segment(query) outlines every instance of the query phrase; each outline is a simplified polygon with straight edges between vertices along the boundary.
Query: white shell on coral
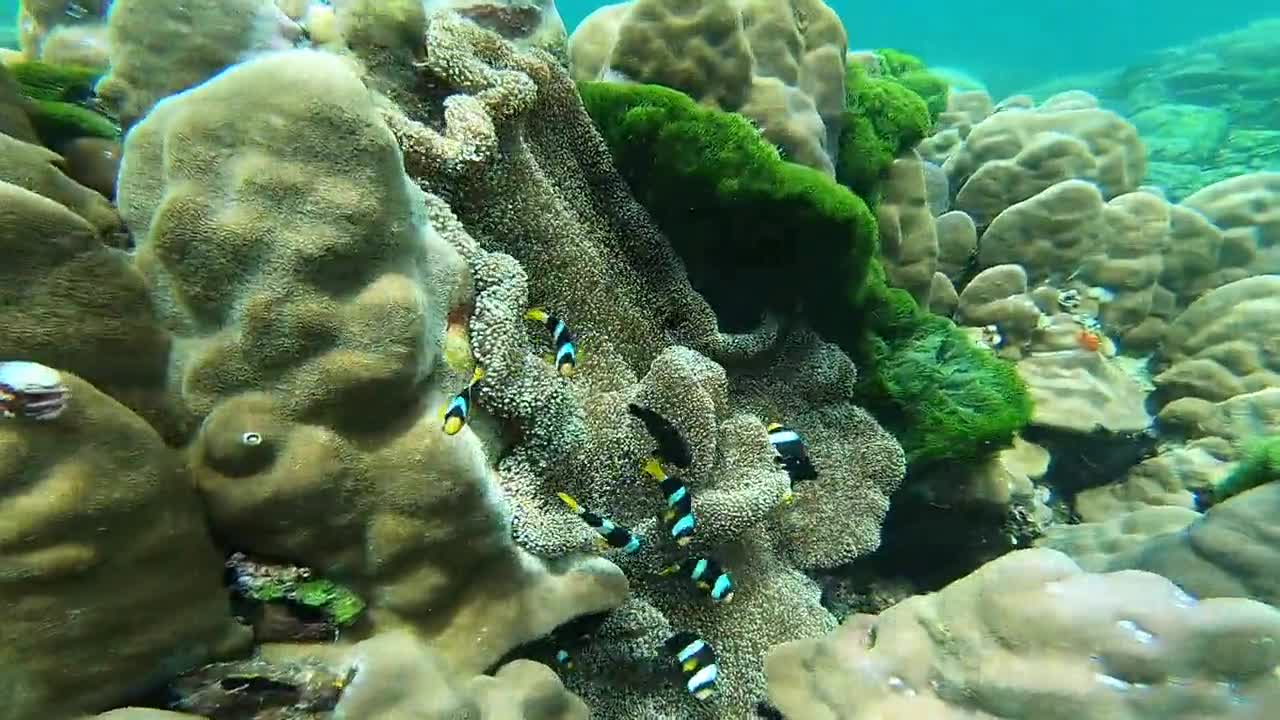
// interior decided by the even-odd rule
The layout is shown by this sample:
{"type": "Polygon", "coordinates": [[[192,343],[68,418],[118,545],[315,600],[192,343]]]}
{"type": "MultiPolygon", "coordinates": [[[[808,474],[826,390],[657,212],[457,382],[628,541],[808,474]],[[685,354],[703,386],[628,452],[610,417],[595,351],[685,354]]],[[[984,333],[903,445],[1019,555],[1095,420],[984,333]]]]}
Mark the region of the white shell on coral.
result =
{"type": "Polygon", "coordinates": [[[43,390],[47,391],[56,389],[62,384],[61,375],[57,370],[37,363],[26,361],[5,361],[0,363],[0,385],[15,392],[27,392],[43,390]]]}

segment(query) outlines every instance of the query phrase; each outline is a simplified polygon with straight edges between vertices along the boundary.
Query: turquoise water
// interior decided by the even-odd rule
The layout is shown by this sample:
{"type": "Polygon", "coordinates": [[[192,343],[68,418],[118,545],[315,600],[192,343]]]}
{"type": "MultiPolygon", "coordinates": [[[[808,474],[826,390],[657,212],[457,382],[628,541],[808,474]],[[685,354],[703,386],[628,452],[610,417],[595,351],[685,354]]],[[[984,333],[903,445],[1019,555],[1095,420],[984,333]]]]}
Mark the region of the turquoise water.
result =
{"type": "MultiPolygon", "coordinates": [[[[1233,29],[1276,12],[1276,0],[1236,0],[1225,3],[1179,2],[1078,0],[1046,0],[1018,3],[1007,0],[972,0],[960,3],[925,0],[909,2],[862,2],[846,0],[827,3],[840,14],[848,31],[850,48],[897,47],[921,56],[928,64],[960,67],[982,78],[997,96],[1061,77],[1127,65],[1150,51],[1233,29]]],[[[556,4],[570,29],[603,3],[589,0],[561,0],[556,4]]]]}

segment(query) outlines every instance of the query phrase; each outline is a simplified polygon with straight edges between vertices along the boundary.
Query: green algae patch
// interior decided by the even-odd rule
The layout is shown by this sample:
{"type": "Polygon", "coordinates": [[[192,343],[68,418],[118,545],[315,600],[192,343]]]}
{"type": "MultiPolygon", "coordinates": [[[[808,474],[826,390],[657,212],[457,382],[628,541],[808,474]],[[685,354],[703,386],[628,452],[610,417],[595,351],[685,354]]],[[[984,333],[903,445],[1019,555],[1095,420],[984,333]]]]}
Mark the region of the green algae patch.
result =
{"type": "Polygon", "coordinates": [[[869,267],[876,252],[876,221],[864,201],[817,170],[787,162],[745,117],[700,106],[685,94],[660,86],[585,81],[578,86],[585,106],[607,143],[619,171],[685,262],[692,285],[711,302],[726,329],[742,329],[756,325],[765,309],[791,313],[799,302],[815,328],[831,337],[843,333],[849,313],[860,298],[869,267]]]}
{"type": "MultiPolygon", "coordinates": [[[[814,329],[852,354],[859,367],[859,399],[901,443],[912,466],[978,459],[1009,443],[1031,418],[1031,399],[1014,366],[977,346],[949,320],[922,311],[906,292],[887,287],[876,253],[877,225],[864,200],[816,170],[786,162],[745,117],[700,106],[682,93],[659,86],[588,82],[579,85],[584,104],[608,144],[618,169],[684,261],[692,285],[709,300],[726,330],[753,327],[766,308],[792,315],[798,308],[814,329]]],[[[869,86],[856,90],[864,154],[864,177],[872,189],[899,150],[921,139],[929,126],[924,100],[897,83],[861,77],[869,86]]]]}
{"type": "Polygon", "coordinates": [[[28,115],[42,143],[50,147],[58,147],[61,143],[77,138],[92,137],[116,140],[120,139],[120,129],[114,122],[105,116],[77,104],[57,101],[35,100],[28,115]]]}
{"type": "Polygon", "coordinates": [[[106,70],[77,66],[59,65],[33,61],[16,63],[7,67],[20,86],[22,94],[32,99],[76,103],[89,101],[94,95],[94,86],[106,70]]]}
{"type": "Polygon", "coordinates": [[[1246,446],[1244,456],[1234,470],[1215,486],[1213,493],[1214,502],[1219,503],[1231,497],[1273,481],[1280,480],[1280,434],[1254,440],[1246,446]]]}
{"type": "Polygon", "coordinates": [[[859,361],[858,399],[902,444],[911,470],[949,462],[972,462],[1010,444],[1014,435],[1027,425],[1032,415],[1032,400],[1014,365],[977,346],[951,320],[922,311],[905,291],[886,287],[881,276],[871,279],[867,310],[867,333],[854,357],[859,361]]]}
{"type": "Polygon", "coordinates": [[[70,140],[86,137],[92,137],[116,140],[122,135],[115,121],[91,108],[94,98],[94,87],[104,70],[84,67],[57,65],[33,61],[14,64],[8,68],[18,84],[21,93],[32,101],[29,114],[31,122],[42,144],[55,149],[70,140]]]}
{"type": "Polygon", "coordinates": [[[308,580],[299,582],[281,578],[256,583],[242,592],[246,598],[263,603],[293,603],[321,613],[337,626],[347,626],[354,622],[366,606],[365,602],[346,587],[325,579],[308,580]]]}
{"type": "Polygon", "coordinates": [[[836,179],[868,202],[874,203],[879,196],[879,184],[895,158],[924,139],[932,126],[929,107],[923,98],[904,84],[891,77],[871,77],[859,64],[850,62],[846,68],[846,102],[836,167],[836,179]]]}

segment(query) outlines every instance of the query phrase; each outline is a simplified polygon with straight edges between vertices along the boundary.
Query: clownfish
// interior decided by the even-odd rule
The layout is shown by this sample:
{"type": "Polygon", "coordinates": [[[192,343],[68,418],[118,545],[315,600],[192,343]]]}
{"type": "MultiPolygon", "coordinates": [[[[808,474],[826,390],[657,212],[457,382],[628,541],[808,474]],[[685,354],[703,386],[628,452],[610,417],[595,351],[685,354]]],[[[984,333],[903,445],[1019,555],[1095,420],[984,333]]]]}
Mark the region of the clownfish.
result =
{"type": "Polygon", "coordinates": [[[665,650],[675,658],[678,667],[684,678],[687,691],[697,700],[705,701],[714,695],[719,672],[714,649],[708,642],[687,631],[679,631],[663,642],[665,650]]]}
{"type": "MultiPolygon", "coordinates": [[[[784,468],[788,475],[793,488],[795,482],[816,479],[818,475],[809,458],[806,446],[797,432],[779,423],[775,422],[767,425],[768,439],[775,453],[774,462],[784,468]]],[[[793,493],[789,488],[784,497],[784,503],[789,504],[793,501],[793,493]]]]}
{"type": "Polygon", "coordinates": [[[734,594],[732,581],[728,572],[714,559],[702,557],[703,558],[689,558],[681,563],[663,568],[658,574],[663,575],[670,575],[679,573],[691,579],[697,587],[705,592],[716,602],[730,602],[734,594]]]}
{"type": "Polygon", "coordinates": [[[667,509],[664,513],[663,519],[670,529],[672,537],[679,546],[688,545],[691,541],[696,522],[692,507],[692,497],[686,484],[679,477],[667,475],[656,458],[649,458],[644,465],[644,472],[659,483],[667,503],[667,509]]]}
{"type": "Polygon", "coordinates": [[[570,496],[562,492],[558,492],[557,496],[588,525],[594,529],[600,536],[599,542],[605,546],[621,549],[625,554],[633,554],[639,550],[642,544],[641,537],[633,533],[628,529],[618,525],[611,520],[583,508],[570,496]]]}
{"type": "Polygon", "coordinates": [[[484,377],[484,371],[478,365],[474,371],[472,378],[465,388],[452,398],[448,404],[440,412],[443,419],[443,430],[448,435],[455,435],[460,431],[468,420],[472,404],[473,390],[476,383],[484,377]]]}
{"type": "Polygon", "coordinates": [[[540,308],[529,309],[525,318],[543,323],[552,334],[553,343],[555,350],[554,364],[559,374],[564,377],[571,377],[576,369],[577,359],[577,351],[574,337],[562,320],[540,308]]]}
{"type": "Polygon", "coordinates": [[[657,454],[664,460],[682,468],[688,468],[692,462],[692,453],[688,444],[674,424],[653,410],[634,403],[628,403],[628,412],[641,421],[657,445],[657,454]]]}

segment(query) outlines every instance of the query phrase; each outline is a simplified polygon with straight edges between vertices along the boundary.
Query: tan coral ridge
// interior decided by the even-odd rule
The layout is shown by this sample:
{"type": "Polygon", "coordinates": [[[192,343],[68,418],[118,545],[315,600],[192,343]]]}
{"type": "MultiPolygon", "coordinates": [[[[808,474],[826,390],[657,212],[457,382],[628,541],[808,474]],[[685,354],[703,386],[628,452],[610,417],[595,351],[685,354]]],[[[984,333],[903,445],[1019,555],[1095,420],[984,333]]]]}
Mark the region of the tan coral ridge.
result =
{"type": "Polygon", "coordinates": [[[441,131],[410,114],[388,108],[387,117],[406,151],[406,167],[423,187],[450,200],[430,202],[433,225],[468,259],[478,288],[470,328],[471,345],[489,380],[478,385],[477,405],[519,429],[515,437],[487,437],[502,450],[497,470],[513,508],[515,536],[540,555],[556,555],[590,546],[595,534],[554,499],[561,490],[646,537],[646,545],[636,556],[615,558],[632,581],[633,598],[572,652],[581,671],[567,680],[602,719],[644,716],[733,717],[749,711],[763,695],[762,659],[770,644],[831,628],[834,620],[819,603],[819,590],[798,568],[838,564],[875,549],[888,498],[903,476],[902,450],[868,415],[848,402],[855,371],[845,355],[810,334],[767,325],[752,336],[723,336],[716,331],[713,312],[689,287],[678,260],[619,178],[568,77],[546,56],[517,53],[497,37],[444,14],[429,21],[424,75],[434,87],[449,88],[441,131]],[[738,589],[732,604],[717,606],[680,580],[657,577],[658,569],[685,557],[654,521],[663,505],[657,486],[638,472],[654,442],[625,408],[633,400],[672,419],[692,446],[694,463],[683,475],[694,493],[699,525],[691,552],[709,552],[729,566],[738,589]],[[715,645],[721,659],[721,693],[700,707],[669,677],[672,661],[659,646],[675,629],[698,632],[715,645]],[[798,486],[794,509],[778,508],[788,478],[771,462],[764,419],[783,419],[807,436],[822,478],[798,486]],[[545,329],[521,317],[530,300],[561,316],[578,336],[581,362],[572,380],[560,379],[535,349],[550,346],[545,329]]]}
{"type": "Polygon", "coordinates": [[[787,716],[812,720],[870,720],[888,717],[926,717],[938,719],[1071,717],[1114,720],[1263,718],[1280,700],[1280,611],[1258,602],[1234,598],[1196,601],[1161,576],[1143,572],[1087,573],[1060,552],[1037,549],[1012,552],[934,594],[913,597],[875,616],[855,615],[829,637],[792,642],[771,652],[768,662],[771,701],[787,716]]]}
{"type": "Polygon", "coordinates": [[[711,0],[693,3],[682,0],[632,0],[599,8],[580,23],[570,38],[569,54],[574,77],[579,80],[617,80],[664,85],[682,91],[699,101],[726,111],[739,112],[758,123],[764,136],[782,149],[789,159],[833,175],[844,100],[846,34],[838,16],[821,0],[799,0],[782,4],[773,0],[711,0]]]}

